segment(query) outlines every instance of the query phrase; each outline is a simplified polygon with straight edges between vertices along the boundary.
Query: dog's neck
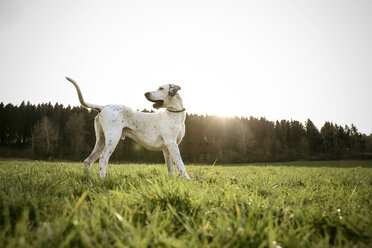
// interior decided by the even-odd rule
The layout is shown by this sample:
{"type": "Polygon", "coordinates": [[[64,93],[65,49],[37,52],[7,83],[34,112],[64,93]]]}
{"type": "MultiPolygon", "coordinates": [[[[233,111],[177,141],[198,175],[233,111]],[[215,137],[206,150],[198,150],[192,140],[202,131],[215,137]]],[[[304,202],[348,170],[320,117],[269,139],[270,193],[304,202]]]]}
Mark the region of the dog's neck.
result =
{"type": "Polygon", "coordinates": [[[184,108],[183,103],[181,98],[177,93],[176,95],[172,97],[172,101],[169,102],[169,104],[167,104],[167,109],[173,111],[178,112],[182,112],[182,111],[184,108]]]}
{"type": "Polygon", "coordinates": [[[183,120],[185,119],[186,113],[181,97],[177,94],[173,97],[173,99],[172,103],[167,106],[167,111],[170,115],[179,116],[183,120]]]}

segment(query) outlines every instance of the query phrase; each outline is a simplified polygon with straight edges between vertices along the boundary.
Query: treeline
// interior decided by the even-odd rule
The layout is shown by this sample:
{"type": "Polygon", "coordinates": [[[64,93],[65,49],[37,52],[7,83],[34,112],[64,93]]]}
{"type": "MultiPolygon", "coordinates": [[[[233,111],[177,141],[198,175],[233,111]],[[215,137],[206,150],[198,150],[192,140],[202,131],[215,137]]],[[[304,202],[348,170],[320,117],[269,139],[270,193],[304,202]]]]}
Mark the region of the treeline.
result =
{"type": "MultiPolygon", "coordinates": [[[[276,161],[334,159],[372,159],[372,136],[359,133],[354,125],[342,127],[327,121],[319,131],[310,119],[303,124],[297,121],[292,121],[285,120],[273,122],[262,118],[229,118],[188,114],[186,121],[186,135],[180,146],[182,156],[185,162],[192,163],[214,163],[217,159],[218,163],[234,163],[276,161]]],[[[81,161],[89,155],[95,143],[94,118],[97,113],[81,107],[65,107],[60,104],[44,104],[34,105],[24,102],[18,106],[0,103],[0,157],[19,157],[36,159],[81,161]]],[[[129,162],[163,162],[163,156],[161,152],[149,151],[129,139],[120,142],[111,158],[112,161],[129,162]]]]}

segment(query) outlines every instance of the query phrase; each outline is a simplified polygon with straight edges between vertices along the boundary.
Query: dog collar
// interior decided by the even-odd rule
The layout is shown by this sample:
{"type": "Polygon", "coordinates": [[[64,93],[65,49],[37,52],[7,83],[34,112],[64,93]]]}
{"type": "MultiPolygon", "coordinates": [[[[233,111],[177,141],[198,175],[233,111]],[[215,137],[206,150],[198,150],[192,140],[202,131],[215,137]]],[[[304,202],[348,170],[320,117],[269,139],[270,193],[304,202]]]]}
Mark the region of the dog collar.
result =
{"type": "Polygon", "coordinates": [[[179,113],[184,111],[187,109],[183,108],[182,110],[172,110],[168,108],[167,107],[167,111],[174,113],[179,113]]]}

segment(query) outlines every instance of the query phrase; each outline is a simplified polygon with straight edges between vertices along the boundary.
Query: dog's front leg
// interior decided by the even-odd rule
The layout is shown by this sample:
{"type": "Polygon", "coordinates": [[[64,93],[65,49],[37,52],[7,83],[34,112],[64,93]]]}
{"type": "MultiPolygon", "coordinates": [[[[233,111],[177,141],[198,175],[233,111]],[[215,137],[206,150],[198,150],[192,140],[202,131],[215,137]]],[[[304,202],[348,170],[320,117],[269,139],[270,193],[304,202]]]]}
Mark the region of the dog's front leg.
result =
{"type": "Polygon", "coordinates": [[[167,144],[166,146],[169,152],[169,156],[172,161],[176,164],[178,171],[179,174],[184,176],[186,179],[190,179],[185,169],[184,164],[182,160],[178,146],[176,143],[169,143],[171,144],[167,144]]]}
{"type": "Polygon", "coordinates": [[[167,166],[168,172],[169,175],[172,176],[174,175],[174,166],[173,162],[170,157],[169,152],[166,148],[164,149],[163,150],[163,151],[165,162],[167,166]]]}

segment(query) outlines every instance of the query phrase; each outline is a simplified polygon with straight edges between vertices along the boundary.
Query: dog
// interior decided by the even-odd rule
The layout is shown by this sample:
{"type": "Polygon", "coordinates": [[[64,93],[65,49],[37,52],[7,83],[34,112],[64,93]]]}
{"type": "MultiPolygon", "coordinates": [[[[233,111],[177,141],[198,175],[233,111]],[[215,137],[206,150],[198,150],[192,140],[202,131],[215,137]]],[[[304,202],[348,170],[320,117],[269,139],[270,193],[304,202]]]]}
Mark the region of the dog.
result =
{"type": "Polygon", "coordinates": [[[190,179],[185,169],[178,146],[182,140],[185,134],[185,123],[186,115],[182,100],[178,92],[182,87],[172,84],[161,85],[157,90],[144,93],[147,100],[153,102],[153,107],[156,109],[164,108],[166,110],[153,113],[146,113],[133,110],[126,106],[120,105],[110,105],[102,106],[85,102],[80,89],[77,83],[73,79],[66,77],[76,88],[81,105],[87,108],[96,110],[98,114],[95,118],[94,124],[96,137],[96,142],[93,151],[84,161],[84,168],[88,172],[95,161],[99,158],[100,170],[100,176],[105,177],[108,161],[120,139],[124,140],[127,136],[148,149],[152,150],[163,151],[164,158],[166,163],[169,175],[174,175],[174,165],[176,165],[180,175],[187,179],[190,179]]]}

